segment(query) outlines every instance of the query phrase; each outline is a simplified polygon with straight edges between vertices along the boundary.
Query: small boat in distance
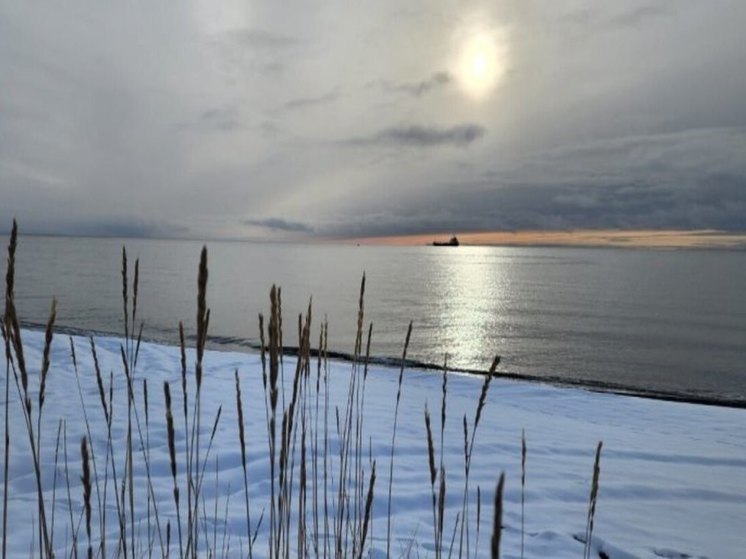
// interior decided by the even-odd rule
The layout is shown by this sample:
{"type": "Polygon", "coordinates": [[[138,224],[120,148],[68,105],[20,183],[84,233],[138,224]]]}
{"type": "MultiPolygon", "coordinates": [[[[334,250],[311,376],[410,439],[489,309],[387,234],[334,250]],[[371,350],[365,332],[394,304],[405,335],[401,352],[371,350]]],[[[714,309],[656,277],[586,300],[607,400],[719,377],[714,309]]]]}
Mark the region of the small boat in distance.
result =
{"type": "Polygon", "coordinates": [[[445,242],[433,241],[432,246],[452,246],[456,247],[460,244],[458,239],[454,234],[449,240],[445,242]]]}

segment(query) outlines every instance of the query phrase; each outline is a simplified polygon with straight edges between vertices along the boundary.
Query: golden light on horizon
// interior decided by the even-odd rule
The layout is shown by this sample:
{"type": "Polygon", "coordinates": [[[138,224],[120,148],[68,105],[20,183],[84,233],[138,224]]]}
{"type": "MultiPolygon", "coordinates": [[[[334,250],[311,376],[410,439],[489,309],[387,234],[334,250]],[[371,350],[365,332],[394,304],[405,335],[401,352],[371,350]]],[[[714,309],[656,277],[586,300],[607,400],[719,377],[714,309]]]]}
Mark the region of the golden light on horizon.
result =
{"type": "MultiPolygon", "coordinates": [[[[488,231],[459,234],[459,239],[464,246],[557,246],[602,247],[665,248],[697,248],[746,249],[746,234],[712,230],[608,230],[549,231],[533,230],[517,231],[488,231]]],[[[423,234],[395,237],[377,237],[355,239],[359,244],[374,245],[427,246],[432,244],[433,239],[446,238],[451,234],[446,232],[433,234],[423,234]]]]}
{"type": "Polygon", "coordinates": [[[458,52],[454,65],[454,73],[460,86],[466,94],[477,100],[485,98],[497,85],[504,75],[507,67],[507,44],[504,34],[495,30],[481,29],[476,28],[460,34],[457,43],[458,52]]]}

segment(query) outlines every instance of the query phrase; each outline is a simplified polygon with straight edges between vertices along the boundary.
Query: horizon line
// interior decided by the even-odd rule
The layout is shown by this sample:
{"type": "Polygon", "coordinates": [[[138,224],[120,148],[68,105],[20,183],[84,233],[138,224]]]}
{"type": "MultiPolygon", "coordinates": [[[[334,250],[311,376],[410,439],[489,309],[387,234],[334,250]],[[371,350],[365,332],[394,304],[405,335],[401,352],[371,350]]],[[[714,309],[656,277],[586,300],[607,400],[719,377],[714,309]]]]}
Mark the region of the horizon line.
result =
{"type": "MultiPolygon", "coordinates": [[[[435,241],[442,241],[457,235],[462,246],[526,246],[652,248],[746,249],[746,232],[711,229],[627,229],[610,228],[606,229],[564,229],[560,230],[542,229],[474,231],[466,232],[435,232],[398,235],[330,236],[317,235],[288,238],[269,237],[247,237],[208,235],[170,236],[144,235],[140,236],[65,232],[20,232],[23,237],[84,238],[178,241],[203,242],[223,242],[325,244],[354,244],[370,246],[414,246],[431,245],[435,241]]],[[[6,235],[11,234],[9,230],[1,233],[6,235]]]]}

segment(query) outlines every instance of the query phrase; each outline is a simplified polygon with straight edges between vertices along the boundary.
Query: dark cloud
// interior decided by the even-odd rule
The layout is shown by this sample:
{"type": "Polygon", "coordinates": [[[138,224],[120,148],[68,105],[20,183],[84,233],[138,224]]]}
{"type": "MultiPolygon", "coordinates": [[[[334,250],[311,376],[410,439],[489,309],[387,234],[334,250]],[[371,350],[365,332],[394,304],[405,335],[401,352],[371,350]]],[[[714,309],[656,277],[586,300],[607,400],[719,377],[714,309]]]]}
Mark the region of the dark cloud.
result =
{"type": "Polygon", "coordinates": [[[338,223],[331,233],[346,236],[429,233],[443,231],[589,229],[713,229],[746,232],[746,128],[685,131],[681,133],[624,138],[550,151],[523,162],[520,166],[485,173],[481,180],[435,183],[418,196],[391,199],[378,205],[374,211],[353,221],[338,223]]]}
{"type": "Polygon", "coordinates": [[[464,124],[445,128],[415,125],[409,126],[388,128],[367,137],[354,139],[351,143],[361,145],[385,145],[405,147],[429,147],[448,146],[465,147],[484,136],[487,130],[483,127],[475,124],[464,124]]]}
{"type": "Polygon", "coordinates": [[[188,238],[193,232],[186,226],[133,218],[114,217],[110,219],[88,219],[84,218],[78,221],[64,220],[45,220],[41,223],[33,215],[26,220],[22,215],[19,219],[19,225],[28,231],[38,234],[107,237],[142,238],[188,238]]]}
{"type": "Polygon", "coordinates": [[[243,221],[243,224],[272,230],[273,231],[278,231],[298,233],[313,233],[313,228],[303,223],[290,221],[280,218],[267,218],[265,219],[248,219],[243,221]]]}
{"type": "Polygon", "coordinates": [[[243,125],[238,107],[234,105],[227,105],[229,106],[220,107],[207,110],[202,113],[199,118],[199,123],[211,128],[216,128],[220,130],[227,131],[235,130],[243,127],[243,125]]]}
{"type": "Polygon", "coordinates": [[[560,21],[566,24],[592,29],[596,31],[636,27],[648,20],[670,15],[670,9],[658,4],[654,4],[632,7],[615,13],[602,5],[598,5],[566,14],[560,21]]]}
{"type": "Polygon", "coordinates": [[[339,90],[334,90],[324,95],[301,97],[292,99],[280,106],[280,110],[296,110],[321,105],[325,105],[334,101],[339,97],[339,90]]]}
{"type": "Polygon", "coordinates": [[[430,200],[368,215],[347,223],[339,224],[331,233],[341,236],[365,236],[418,234],[448,231],[461,232],[491,230],[554,230],[577,229],[715,229],[729,231],[746,231],[746,179],[732,177],[712,177],[713,181],[682,190],[671,186],[661,187],[639,184],[595,185],[495,185],[475,191],[452,194],[444,192],[430,200]]]}
{"type": "Polygon", "coordinates": [[[441,71],[434,74],[427,79],[416,82],[392,83],[384,81],[380,83],[384,90],[394,92],[405,93],[414,97],[420,97],[434,90],[449,85],[453,80],[452,76],[447,72],[441,71]]]}

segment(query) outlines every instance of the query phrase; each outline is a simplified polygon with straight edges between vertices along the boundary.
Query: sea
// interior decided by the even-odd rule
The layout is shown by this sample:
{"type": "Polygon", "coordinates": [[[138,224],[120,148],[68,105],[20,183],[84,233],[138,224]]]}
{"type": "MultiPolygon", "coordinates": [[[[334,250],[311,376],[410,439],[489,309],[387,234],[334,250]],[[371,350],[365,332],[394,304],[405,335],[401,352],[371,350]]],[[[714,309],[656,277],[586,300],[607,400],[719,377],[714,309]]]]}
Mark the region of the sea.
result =
{"type": "MultiPolygon", "coordinates": [[[[336,359],[348,359],[354,350],[361,281],[365,274],[365,330],[372,323],[371,360],[398,366],[410,320],[413,326],[407,357],[409,366],[469,373],[485,373],[496,355],[502,357],[497,371],[504,376],[638,395],[746,407],[746,251],[543,247],[507,247],[357,246],[353,244],[298,244],[207,241],[209,273],[208,299],[211,315],[208,345],[215,349],[259,350],[258,314],[269,314],[271,286],[281,286],[285,347],[297,346],[298,316],[312,304],[313,340],[317,340],[321,321],[328,321],[328,344],[336,359]]],[[[123,335],[122,252],[126,248],[129,281],[133,280],[135,260],[139,260],[137,319],[145,339],[175,345],[181,320],[191,341],[195,330],[198,261],[203,243],[194,241],[21,236],[16,258],[16,300],[19,314],[25,327],[41,329],[47,320],[53,297],[57,300],[57,333],[123,335]]],[[[5,257],[0,266],[5,278],[5,257]]]]}

